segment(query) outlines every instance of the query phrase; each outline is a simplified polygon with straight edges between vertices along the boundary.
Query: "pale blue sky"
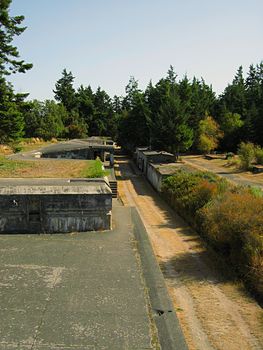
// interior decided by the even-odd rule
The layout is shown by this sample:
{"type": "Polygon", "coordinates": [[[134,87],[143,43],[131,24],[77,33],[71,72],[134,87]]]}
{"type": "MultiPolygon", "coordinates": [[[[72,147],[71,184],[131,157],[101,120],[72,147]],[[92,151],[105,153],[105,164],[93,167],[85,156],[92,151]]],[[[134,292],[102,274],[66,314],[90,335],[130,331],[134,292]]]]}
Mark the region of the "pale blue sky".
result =
{"type": "Polygon", "coordinates": [[[191,79],[194,75],[199,78],[203,77],[208,84],[212,84],[215,91],[219,94],[232,79],[238,67],[242,64],[246,72],[251,63],[259,63],[263,58],[263,0],[101,0],[13,0],[11,7],[11,15],[25,15],[24,23],[28,28],[15,42],[23,59],[34,64],[33,69],[25,74],[18,74],[10,78],[18,92],[30,92],[30,98],[44,99],[53,97],[52,91],[64,68],[71,71],[75,77],[75,87],[91,85],[95,90],[99,85],[111,95],[122,95],[131,75],[139,80],[139,85],[143,90],[151,79],[155,83],[165,75],[170,65],[173,65],[180,78],[186,73],[191,79]]]}

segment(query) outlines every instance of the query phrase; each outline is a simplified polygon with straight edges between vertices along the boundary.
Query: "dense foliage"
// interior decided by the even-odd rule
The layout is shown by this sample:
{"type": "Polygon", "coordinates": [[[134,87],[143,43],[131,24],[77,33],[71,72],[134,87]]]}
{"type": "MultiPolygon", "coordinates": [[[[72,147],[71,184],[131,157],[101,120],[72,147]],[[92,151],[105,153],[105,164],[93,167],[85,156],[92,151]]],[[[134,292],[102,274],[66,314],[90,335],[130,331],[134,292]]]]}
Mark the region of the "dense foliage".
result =
{"type": "Polygon", "coordinates": [[[20,72],[23,73],[32,67],[32,64],[25,63],[24,61],[19,59],[19,53],[16,47],[12,45],[13,38],[23,33],[26,28],[21,26],[24,16],[19,16],[11,17],[9,14],[9,8],[12,0],[2,0],[0,3],[0,142],[5,143],[17,139],[23,135],[24,124],[23,115],[23,100],[28,94],[15,94],[11,84],[6,81],[6,77],[12,73],[20,72]]]}
{"type": "Polygon", "coordinates": [[[251,170],[252,164],[263,165],[263,148],[258,145],[254,145],[254,144],[250,142],[244,143],[246,142],[241,142],[238,149],[238,154],[240,161],[240,165],[241,169],[247,170],[251,170]]]}
{"type": "Polygon", "coordinates": [[[23,135],[30,137],[34,136],[49,139],[53,137],[64,137],[68,138],[83,137],[88,135],[109,136],[125,148],[132,151],[135,147],[149,145],[154,149],[165,150],[176,154],[188,150],[199,151],[208,153],[216,149],[228,151],[236,151],[241,142],[251,142],[263,147],[262,131],[263,127],[263,80],[262,63],[251,67],[246,80],[240,78],[241,68],[238,72],[239,80],[235,77],[233,83],[226,88],[222,95],[217,98],[211,87],[195,78],[191,81],[186,77],[178,81],[171,66],[166,77],[161,79],[155,86],[150,82],[145,91],[141,91],[136,80],[132,77],[126,87],[126,95],[122,97],[115,96],[112,98],[100,87],[94,92],[91,87],[80,86],[77,90],[73,87],[74,79],[73,74],[64,69],[61,77],[56,84],[54,92],[56,101],[39,101],[23,102],[24,96],[14,94],[12,87],[2,78],[0,85],[1,90],[0,101],[1,124],[0,129],[0,142],[4,142],[17,139],[23,135]]]}
{"type": "Polygon", "coordinates": [[[224,179],[216,177],[214,174],[203,172],[194,172],[178,171],[175,175],[171,176],[164,180],[162,190],[165,197],[174,208],[189,222],[193,225],[196,229],[212,246],[215,250],[221,254],[237,273],[241,277],[246,281],[261,298],[263,298],[263,234],[262,230],[263,224],[263,201],[262,192],[254,189],[247,189],[230,185],[224,179]]]}

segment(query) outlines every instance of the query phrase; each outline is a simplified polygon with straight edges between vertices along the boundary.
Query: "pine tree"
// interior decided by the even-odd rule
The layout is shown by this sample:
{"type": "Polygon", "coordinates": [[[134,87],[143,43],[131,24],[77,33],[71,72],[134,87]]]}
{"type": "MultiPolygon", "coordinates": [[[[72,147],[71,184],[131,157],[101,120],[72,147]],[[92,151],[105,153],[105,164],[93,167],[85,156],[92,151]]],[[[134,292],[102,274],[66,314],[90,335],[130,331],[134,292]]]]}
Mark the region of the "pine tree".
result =
{"type": "Polygon", "coordinates": [[[19,60],[19,54],[18,49],[12,45],[13,38],[23,33],[26,28],[20,26],[25,16],[19,16],[11,17],[9,13],[9,8],[12,0],[1,0],[0,3],[0,142],[11,142],[16,140],[23,136],[24,121],[22,113],[22,108],[23,100],[28,94],[15,94],[12,85],[6,82],[5,76],[18,72],[25,72],[32,67],[32,64],[25,63],[25,60],[19,60]]]}
{"type": "Polygon", "coordinates": [[[55,90],[53,90],[53,91],[55,95],[55,99],[64,105],[67,111],[70,112],[75,108],[77,107],[77,98],[75,90],[73,86],[74,78],[71,72],[67,72],[66,68],[62,72],[62,78],[59,79],[55,85],[55,90]]]}
{"type": "Polygon", "coordinates": [[[19,16],[11,17],[9,13],[9,8],[12,0],[1,0],[0,5],[0,76],[6,75],[10,75],[12,73],[20,72],[25,73],[28,69],[32,68],[32,64],[25,63],[25,60],[19,60],[19,53],[17,48],[11,44],[15,36],[18,36],[24,32],[26,28],[20,26],[24,19],[24,16],[19,16]]]}

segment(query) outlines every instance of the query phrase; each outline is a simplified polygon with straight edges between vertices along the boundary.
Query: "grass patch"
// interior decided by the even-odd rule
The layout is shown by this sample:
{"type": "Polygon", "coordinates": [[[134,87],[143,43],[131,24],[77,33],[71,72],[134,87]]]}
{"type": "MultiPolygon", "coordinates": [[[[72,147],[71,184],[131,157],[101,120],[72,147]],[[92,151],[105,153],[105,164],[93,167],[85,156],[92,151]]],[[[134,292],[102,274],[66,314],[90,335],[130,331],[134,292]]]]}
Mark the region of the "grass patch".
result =
{"type": "Polygon", "coordinates": [[[56,140],[46,141],[40,138],[29,138],[27,139],[23,139],[18,143],[17,147],[19,152],[26,152],[38,149],[44,147],[48,146],[57,142],[56,140]]]}
{"type": "Polygon", "coordinates": [[[102,164],[100,160],[57,160],[52,159],[34,160],[22,160],[24,161],[8,159],[3,156],[0,156],[0,178],[78,178],[82,177],[89,178],[103,177],[108,175],[108,172],[102,169],[102,164]]]}
{"type": "Polygon", "coordinates": [[[29,162],[23,161],[18,161],[10,160],[1,155],[0,156],[0,176],[2,177],[7,176],[11,176],[21,169],[30,168],[32,168],[33,164],[29,162]]]}
{"type": "Polygon", "coordinates": [[[88,161],[88,162],[87,166],[83,169],[82,174],[81,172],[82,177],[89,178],[100,178],[108,175],[109,174],[108,171],[103,170],[102,166],[104,166],[98,157],[96,160],[92,161],[88,161]]]}

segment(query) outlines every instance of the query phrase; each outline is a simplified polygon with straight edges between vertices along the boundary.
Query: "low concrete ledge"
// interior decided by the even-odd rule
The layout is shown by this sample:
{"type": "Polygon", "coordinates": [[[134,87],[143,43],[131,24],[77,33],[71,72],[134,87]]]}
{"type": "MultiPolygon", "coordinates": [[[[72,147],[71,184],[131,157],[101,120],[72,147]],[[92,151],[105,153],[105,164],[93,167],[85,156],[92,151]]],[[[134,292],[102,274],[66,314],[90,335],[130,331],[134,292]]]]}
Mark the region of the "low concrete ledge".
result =
{"type": "Polygon", "coordinates": [[[252,172],[256,174],[261,173],[263,173],[263,166],[261,165],[254,165],[252,168],[252,172]]]}
{"type": "Polygon", "coordinates": [[[152,310],[154,315],[159,337],[160,344],[162,349],[177,350],[187,350],[188,348],[172,303],[166,288],[164,278],[154,255],[152,249],[145,227],[136,209],[137,208],[131,208],[131,214],[134,227],[134,235],[138,242],[138,249],[140,254],[142,265],[144,278],[148,289],[152,310]]]}

